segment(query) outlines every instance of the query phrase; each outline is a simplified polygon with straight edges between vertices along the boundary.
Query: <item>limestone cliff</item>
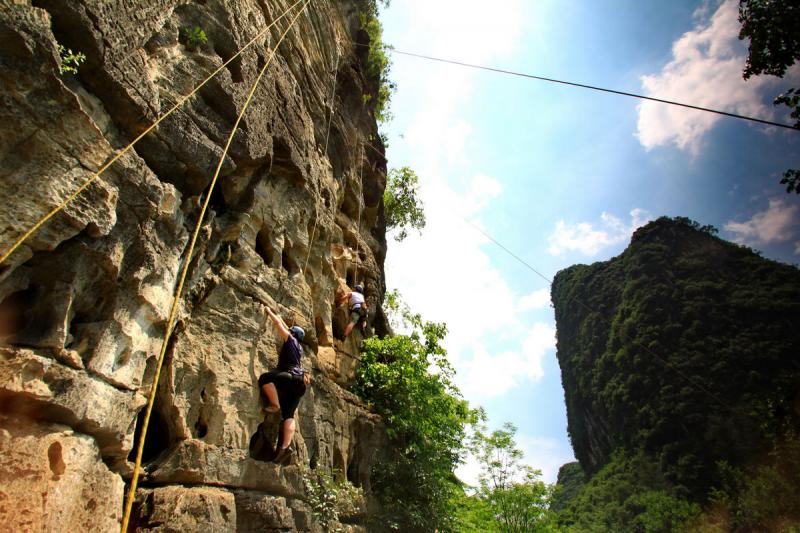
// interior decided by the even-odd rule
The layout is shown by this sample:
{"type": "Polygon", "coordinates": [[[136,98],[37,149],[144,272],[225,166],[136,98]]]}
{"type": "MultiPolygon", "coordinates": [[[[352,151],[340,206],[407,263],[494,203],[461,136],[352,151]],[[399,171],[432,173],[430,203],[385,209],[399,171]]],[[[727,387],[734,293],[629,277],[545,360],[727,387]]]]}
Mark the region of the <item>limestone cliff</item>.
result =
{"type": "Polygon", "coordinates": [[[557,344],[568,417],[568,428],[574,451],[584,470],[591,476],[611,461],[616,452],[643,452],[652,458],[669,481],[697,501],[704,501],[710,488],[721,485],[719,462],[737,466],[764,459],[776,444],[800,429],[800,367],[798,363],[800,308],[800,272],[796,267],[764,259],[750,249],[716,238],[713,228],[703,227],[684,218],[661,218],[635,231],[629,247],[617,257],[591,265],[577,265],[557,273],[551,291],[558,329],[557,344]]]}
{"type": "MultiPolygon", "coordinates": [[[[374,315],[369,326],[381,334],[387,327],[379,307],[385,291],[383,265],[386,248],[382,201],[386,170],[374,117],[364,95],[376,92],[376,81],[365,74],[366,50],[358,16],[368,7],[362,0],[313,0],[279,49],[236,135],[193,256],[185,259],[185,248],[225,140],[253,81],[289,20],[282,20],[38,231],[0,269],[0,529],[15,531],[118,531],[137,421],[150,388],[179,267],[190,259],[190,274],[160,382],[145,449],[146,472],[140,483],[133,530],[146,531],[316,531],[297,464],[281,467],[266,461],[275,427],[263,421],[256,378],[276,363],[279,340],[264,315],[264,304],[276,305],[285,319],[307,329],[305,366],[317,379],[300,404],[295,461],[313,468],[338,469],[369,494],[370,468],[385,440],[381,422],[347,389],[354,375],[359,335],[339,343],[344,311],[334,307],[334,297],[346,282],[363,281],[374,315]],[[335,69],[337,82],[326,154],[327,119],[335,69]]],[[[0,252],[23,232],[292,4],[291,0],[14,0],[0,0],[0,204],[0,252]],[[59,44],[87,56],[76,75],[59,75],[59,44]],[[178,39],[182,28],[202,28],[208,41],[192,50],[178,39]]],[[[345,521],[359,523],[358,513],[345,521]]]]}

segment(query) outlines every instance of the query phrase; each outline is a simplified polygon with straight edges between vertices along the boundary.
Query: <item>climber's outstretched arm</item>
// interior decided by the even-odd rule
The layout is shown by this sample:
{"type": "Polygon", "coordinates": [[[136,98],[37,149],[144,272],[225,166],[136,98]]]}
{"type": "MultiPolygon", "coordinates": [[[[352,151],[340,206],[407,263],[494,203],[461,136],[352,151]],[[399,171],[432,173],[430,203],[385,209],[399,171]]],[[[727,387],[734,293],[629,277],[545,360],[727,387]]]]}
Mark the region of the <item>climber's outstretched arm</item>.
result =
{"type": "Polygon", "coordinates": [[[290,333],[288,328],[284,322],[281,317],[274,313],[271,308],[267,305],[266,310],[268,315],[278,330],[284,342],[288,339],[290,333]]]}

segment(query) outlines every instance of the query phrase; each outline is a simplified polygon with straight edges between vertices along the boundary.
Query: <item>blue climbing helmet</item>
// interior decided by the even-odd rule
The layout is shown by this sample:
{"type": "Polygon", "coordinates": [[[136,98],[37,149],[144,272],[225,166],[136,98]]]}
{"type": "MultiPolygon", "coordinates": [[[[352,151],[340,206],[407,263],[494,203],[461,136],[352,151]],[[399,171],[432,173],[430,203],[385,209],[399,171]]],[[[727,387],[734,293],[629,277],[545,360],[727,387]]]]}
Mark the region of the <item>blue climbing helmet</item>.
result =
{"type": "Polygon", "coordinates": [[[359,293],[363,294],[364,290],[363,286],[359,284],[357,284],[356,286],[355,284],[354,290],[359,293]]]}
{"type": "Polygon", "coordinates": [[[297,340],[301,342],[304,338],[305,334],[304,330],[301,327],[297,326],[292,326],[289,331],[297,340]]]}

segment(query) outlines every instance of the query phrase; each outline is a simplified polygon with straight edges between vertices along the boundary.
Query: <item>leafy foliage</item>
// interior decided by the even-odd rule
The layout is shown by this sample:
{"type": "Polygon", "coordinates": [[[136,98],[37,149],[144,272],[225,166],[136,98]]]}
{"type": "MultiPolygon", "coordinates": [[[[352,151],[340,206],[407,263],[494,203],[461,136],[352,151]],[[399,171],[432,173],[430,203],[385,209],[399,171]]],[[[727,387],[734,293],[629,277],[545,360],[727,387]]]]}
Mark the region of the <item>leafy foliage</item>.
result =
{"type": "Polygon", "coordinates": [[[198,26],[184,26],[179,29],[179,41],[189,50],[195,50],[208,42],[208,39],[203,29],[198,26]]]}
{"type": "Polygon", "coordinates": [[[398,242],[404,240],[408,234],[407,230],[409,226],[420,231],[426,226],[426,220],[423,203],[418,195],[418,189],[419,179],[416,173],[408,167],[403,167],[399,169],[392,169],[387,176],[387,184],[384,193],[384,206],[387,229],[399,228],[400,230],[394,238],[398,242]]]}
{"type": "Polygon", "coordinates": [[[476,494],[469,494],[463,489],[458,491],[454,499],[455,503],[455,513],[454,529],[460,533],[483,533],[497,530],[497,523],[491,506],[488,501],[476,494]]]}
{"type": "Polygon", "coordinates": [[[375,527],[406,531],[452,531],[458,492],[462,489],[453,473],[464,450],[465,425],[475,421],[477,413],[469,408],[452,381],[454,371],[441,344],[446,334],[446,325],[426,321],[406,310],[403,319],[412,329],[408,335],[396,335],[380,339],[373,337],[364,341],[361,364],[358,369],[354,391],[367,401],[384,418],[392,448],[372,472],[372,486],[382,505],[384,515],[375,527]]]}
{"type": "MultiPolygon", "coordinates": [[[[754,75],[767,74],[783,77],[787,69],[800,59],[800,4],[795,0],[740,0],[739,11],[739,21],[742,25],[739,36],[740,39],[749,39],[749,49],[743,76],[745,80],[754,75]]],[[[790,117],[796,120],[795,127],[800,128],[800,90],[790,89],[773,100],[775,105],[786,105],[791,111],[790,117]]],[[[800,169],[789,169],[784,174],[780,183],[787,186],[787,192],[800,192],[800,169]]]]}
{"type": "Polygon", "coordinates": [[[739,36],[740,39],[749,38],[749,48],[747,61],[743,77],[747,79],[753,75],[768,74],[782,77],[790,66],[800,58],[800,5],[794,0],[740,0],[739,11],[739,21],[742,25],[739,36]]]}
{"type": "Polygon", "coordinates": [[[550,509],[555,512],[557,512],[566,507],[568,503],[574,499],[578,492],[586,483],[586,476],[579,462],[572,462],[561,466],[559,470],[557,483],[551,500],[550,509]]]}
{"type": "Polygon", "coordinates": [[[790,526],[794,526],[793,531],[800,531],[800,498],[789,496],[795,495],[800,484],[800,442],[795,434],[788,434],[786,439],[771,451],[766,461],[753,467],[733,467],[725,463],[720,465],[723,476],[723,483],[721,488],[712,492],[712,499],[718,507],[726,508],[730,530],[743,530],[752,531],[764,527],[770,531],[788,531],[790,526]]]}
{"type": "Polygon", "coordinates": [[[794,192],[800,195],[800,169],[789,169],[784,172],[780,183],[786,185],[788,193],[794,192]]]}
{"type": "MultiPolygon", "coordinates": [[[[378,3],[369,1],[367,11],[360,13],[360,23],[363,30],[367,35],[369,40],[369,47],[366,60],[366,71],[368,76],[376,81],[373,90],[376,95],[364,94],[364,103],[373,102],[376,120],[380,123],[391,121],[392,116],[389,110],[391,96],[396,90],[396,84],[390,80],[391,60],[385,51],[391,48],[383,43],[383,29],[378,17],[378,3]]],[[[381,2],[387,8],[390,2],[381,2]]]]}
{"type": "Polygon", "coordinates": [[[58,44],[57,48],[59,53],[60,60],[59,71],[60,75],[69,74],[74,75],[78,73],[78,66],[86,60],[86,56],[82,52],[75,53],[70,49],[58,44]]]}
{"type": "Polygon", "coordinates": [[[523,453],[517,446],[515,440],[516,426],[507,422],[503,427],[488,434],[483,426],[476,429],[472,438],[472,449],[481,466],[481,473],[479,477],[480,487],[477,496],[491,510],[495,524],[494,530],[510,533],[548,531],[550,527],[550,514],[548,509],[552,489],[539,479],[541,472],[521,463],[523,453]]]}
{"type": "Polygon", "coordinates": [[[340,471],[327,472],[322,470],[304,470],[302,474],[308,503],[315,518],[324,531],[339,533],[345,531],[340,527],[339,520],[340,516],[354,515],[364,506],[364,496],[362,490],[352,485],[340,471]]]}
{"type": "Polygon", "coordinates": [[[794,267],[763,259],[748,248],[728,243],[714,236],[712,229],[682,218],[662,218],[637,230],[628,249],[615,259],[589,266],[579,265],[558,273],[553,284],[558,350],[568,414],[568,429],[575,454],[589,474],[594,474],[611,462],[615,451],[630,455],[645,453],[675,490],[668,495],[696,502],[704,502],[712,488],[721,486],[723,477],[717,465],[722,461],[738,467],[766,454],[786,433],[800,424],[795,402],[800,395],[800,367],[796,364],[800,338],[800,271],[794,267]]]}
{"type": "Polygon", "coordinates": [[[681,498],[664,478],[657,465],[640,454],[627,456],[623,453],[619,453],[585,485],[581,487],[577,494],[557,516],[559,530],[569,532],[600,531],[625,531],[633,533],[664,533],[683,530],[687,524],[699,514],[700,506],[681,498]]]}

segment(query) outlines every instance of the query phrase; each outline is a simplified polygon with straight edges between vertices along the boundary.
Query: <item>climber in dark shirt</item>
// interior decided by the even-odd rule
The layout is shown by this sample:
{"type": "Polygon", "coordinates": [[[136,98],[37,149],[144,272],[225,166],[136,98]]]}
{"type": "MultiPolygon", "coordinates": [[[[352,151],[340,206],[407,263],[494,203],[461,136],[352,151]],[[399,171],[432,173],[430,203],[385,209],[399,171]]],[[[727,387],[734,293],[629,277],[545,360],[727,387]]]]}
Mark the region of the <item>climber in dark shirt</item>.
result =
{"type": "Polygon", "coordinates": [[[288,463],[292,453],[290,446],[296,427],[294,417],[300,398],[304,395],[309,378],[304,372],[301,365],[303,350],[300,344],[304,337],[304,330],[298,326],[288,328],[282,319],[267,306],[267,314],[274,324],[284,341],[279,356],[278,369],[262,374],[258,379],[259,386],[269,403],[265,410],[270,413],[280,412],[282,417],[282,436],[275,462],[282,463],[288,463]]]}

